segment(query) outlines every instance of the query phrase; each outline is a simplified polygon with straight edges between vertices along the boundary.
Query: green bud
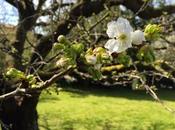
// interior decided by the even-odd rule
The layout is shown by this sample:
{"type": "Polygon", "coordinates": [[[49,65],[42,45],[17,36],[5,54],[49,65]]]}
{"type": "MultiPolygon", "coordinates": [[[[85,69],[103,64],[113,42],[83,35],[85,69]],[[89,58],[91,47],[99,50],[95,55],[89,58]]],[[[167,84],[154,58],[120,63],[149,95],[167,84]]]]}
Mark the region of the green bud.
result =
{"type": "Polygon", "coordinates": [[[72,45],[72,49],[78,54],[81,54],[82,53],[84,49],[84,45],[81,43],[77,43],[72,45]]]}
{"type": "Polygon", "coordinates": [[[101,47],[98,47],[94,49],[93,52],[93,53],[97,54],[95,53],[105,53],[107,51],[105,49],[101,47]]]}
{"type": "Polygon", "coordinates": [[[65,48],[64,44],[56,43],[54,43],[53,48],[52,48],[54,52],[58,51],[59,50],[63,50],[65,48]]]}
{"type": "Polygon", "coordinates": [[[30,85],[31,84],[32,85],[36,83],[37,81],[34,75],[27,75],[27,77],[26,78],[30,85]]]}
{"type": "Polygon", "coordinates": [[[107,53],[103,53],[102,56],[101,54],[102,60],[112,60],[112,56],[107,53]]]}
{"type": "Polygon", "coordinates": [[[162,27],[160,25],[154,24],[149,24],[145,27],[144,34],[146,39],[149,40],[155,40],[159,38],[160,38],[161,33],[162,31],[162,27]]]}
{"type": "Polygon", "coordinates": [[[89,48],[86,52],[86,54],[91,55],[93,54],[93,52],[92,48],[89,48]]]}
{"type": "Polygon", "coordinates": [[[37,82],[36,84],[32,84],[31,87],[32,88],[39,88],[42,84],[43,86],[44,82],[37,82]]]}
{"type": "Polygon", "coordinates": [[[21,71],[14,68],[10,68],[6,73],[5,75],[10,78],[14,78],[18,80],[21,79],[25,78],[25,74],[21,71]]]}
{"type": "Polygon", "coordinates": [[[63,43],[63,44],[67,42],[67,40],[64,35],[59,35],[57,39],[58,42],[63,43]]]}

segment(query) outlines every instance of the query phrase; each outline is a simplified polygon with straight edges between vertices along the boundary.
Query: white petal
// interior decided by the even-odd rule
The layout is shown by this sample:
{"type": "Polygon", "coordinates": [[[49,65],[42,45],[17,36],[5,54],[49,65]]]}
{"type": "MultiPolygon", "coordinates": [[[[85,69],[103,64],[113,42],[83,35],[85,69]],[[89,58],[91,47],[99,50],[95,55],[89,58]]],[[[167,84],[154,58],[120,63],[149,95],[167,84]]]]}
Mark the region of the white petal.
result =
{"type": "Polygon", "coordinates": [[[132,47],[132,43],[131,45],[132,41],[131,33],[127,35],[127,39],[126,39],[125,43],[128,48],[132,47]]]}
{"type": "Polygon", "coordinates": [[[92,55],[86,55],[85,57],[88,64],[92,64],[92,65],[96,64],[97,60],[96,56],[92,55]]]}
{"type": "Polygon", "coordinates": [[[124,44],[126,43],[119,42],[119,46],[117,51],[115,52],[120,53],[126,50],[127,49],[129,48],[124,44]]]}
{"type": "Polygon", "coordinates": [[[106,44],[105,43],[104,47],[109,50],[110,53],[112,53],[116,50],[118,49],[118,44],[116,40],[115,39],[111,39],[109,40],[108,40],[106,44]]]}
{"type": "Polygon", "coordinates": [[[107,26],[107,32],[106,30],[107,35],[111,38],[113,38],[117,36],[117,28],[118,26],[116,21],[112,21],[108,23],[107,26]]]}
{"type": "Polygon", "coordinates": [[[119,17],[117,21],[117,25],[118,29],[121,33],[129,33],[133,32],[133,29],[130,24],[128,20],[121,17],[119,17]]]}
{"type": "Polygon", "coordinates": [[[144,33],[142,31],[138,30],[137,30],[133,32],[132,32],[131,36],[132,38],[132,42],[135,46],[136,45],[142,44],[143,41],[145,41],[144,33]]]}
{"type": "Polygon", "coordinates": [[[118,40],[118,50],[115,52],[120,53],[126,50],[131,47],[132,47],[131,42],[130,40],[124,41],[125,42],[121,41],[118,40]]]}

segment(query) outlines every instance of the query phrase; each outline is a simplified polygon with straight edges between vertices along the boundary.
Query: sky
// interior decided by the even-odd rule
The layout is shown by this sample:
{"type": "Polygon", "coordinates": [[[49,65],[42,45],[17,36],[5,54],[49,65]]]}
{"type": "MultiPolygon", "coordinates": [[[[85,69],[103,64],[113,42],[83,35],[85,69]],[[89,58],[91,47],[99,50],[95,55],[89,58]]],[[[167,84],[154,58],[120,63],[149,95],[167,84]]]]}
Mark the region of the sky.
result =
{"type": "MultiPolygon", "coordinates": [[[[12,6],[6,2],[4,1],[6,0],[0,0],[0,23],[4,23],[8,24],[17,25],[18,21],[18,11],[12,6]]],[[[168,4],[173,4],[171,3],[175,4],[175,0],[166,0],[168,4]]],[[[48,0],[47,4],[45,5],[49,5],[49,1],[50,1],[52,0],[48,0]]],[[[65,0],[66,2],[70,1],[74,1],[72,0],[65,0]]],[[[34,0],[37,5],[37,1],[39,0],[34,0]]],[[[160,0],[156,0],[154,1],[158,1],[160,0]]]]}
{"type": "Polygon", "coordinates": [[[0,23],[5,23],[15,25],[18,23],[18,12],[14,7],[9,4],[5,2],[3,1],[5,0],[0,0],[0,23]]]}
{"type": "MultiPolygon", "coordinates": [[[[18,21],[18,13],[17,9],[12,6],[6,2],[4,1],[6,0],[0,0],[0,23],[5,23],[15,25],[17,25],[18,21]]],[[[45,6],[46,7],[47,7],[51,4],[48,4],[53,0],[47,0],[45,6]]],[[[63,0],[63,2],[72,2],[76,0],[74,0],[63,0]]],[[[38,1],[39,0],[34,0],[34,1],[37,6],[38,1]]]]}

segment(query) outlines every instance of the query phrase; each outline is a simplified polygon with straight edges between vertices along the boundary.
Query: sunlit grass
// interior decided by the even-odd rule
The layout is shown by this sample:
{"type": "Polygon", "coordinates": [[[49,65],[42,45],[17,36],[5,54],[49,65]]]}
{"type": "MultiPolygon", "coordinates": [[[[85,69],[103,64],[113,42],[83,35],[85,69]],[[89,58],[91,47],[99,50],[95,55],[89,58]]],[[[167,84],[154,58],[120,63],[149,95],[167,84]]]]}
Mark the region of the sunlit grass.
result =
{"type": "MultiPolygon", "coordinates": [[[[54,94],[50,95],[45,93],[42,94],[38,107],[39,115],[39,121],[41,130],[175,130],[175,115],[174,115],[167,111],[158,103],[153,100],[149,95],[144,92],[139,92],[128,90],[107,90],[101,90],[81,91],[77,93],[66,92],[62,92],[58,95],[54,94]]],[[[175,96],[174,91],[169,91],[165,90],[167,91],[161,92],[160,97],[164,99],[166,104],[175,109],[175,96]]]]}

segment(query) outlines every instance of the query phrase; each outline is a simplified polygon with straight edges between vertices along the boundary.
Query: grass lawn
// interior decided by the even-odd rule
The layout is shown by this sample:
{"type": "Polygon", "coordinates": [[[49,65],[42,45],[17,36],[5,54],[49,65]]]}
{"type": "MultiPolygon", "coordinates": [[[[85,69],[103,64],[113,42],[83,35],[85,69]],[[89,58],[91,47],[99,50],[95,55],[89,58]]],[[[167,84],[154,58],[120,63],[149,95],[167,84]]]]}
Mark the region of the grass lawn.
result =
{"type": "MultiPolygon", "coordinates": [[[[39,104],[37,108],[39,112],[39,122],[41,130],[175,130],[175,115],[165,110],[160,104],[156,102],[147,94],[143,91],[135,91],[118,89],[112,90],[104,89],[100,90],[93,89],[86,91],[78,91],[73,93],[64,91],[57,95],[54,92],[51,96],[45,92],[41,96],[39,104]]],[[[159,93],[159,97],[163,99],[166,104],[175,110],[175,91],[165,90],[160,92],[159,93]]]]}

